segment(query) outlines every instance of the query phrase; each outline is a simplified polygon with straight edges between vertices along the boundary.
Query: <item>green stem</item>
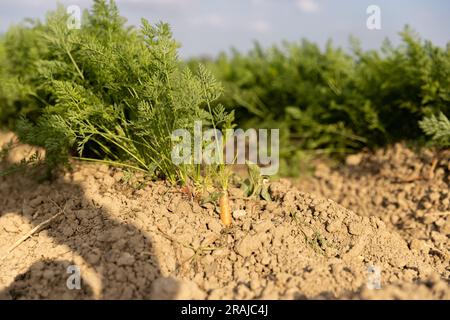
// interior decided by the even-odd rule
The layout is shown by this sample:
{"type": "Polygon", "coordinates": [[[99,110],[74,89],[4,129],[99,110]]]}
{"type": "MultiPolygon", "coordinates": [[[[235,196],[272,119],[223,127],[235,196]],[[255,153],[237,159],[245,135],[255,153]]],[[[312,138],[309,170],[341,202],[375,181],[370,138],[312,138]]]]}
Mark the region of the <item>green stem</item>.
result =
{"type": "Polygon", "coordinates": [[[39,96],[35,93],[30,93],[31,96],[36,98],[37,99],[42,103],[47,106],[50,105],[46,102],[48,101],[46,101],[39,96]]]}
{"type": "Polygon", "coordinates": [[[69,50],[66,47],[66,52],[68,55],[72,63],[76,69],[82,80],[86,80],[85,79],[82,73],[74,59],[69,50]]]}
{"type": "Polygon", "coordinates": [[[99,131],[99,135],[103,136],[104,138],[108,140],[115,145],[124,151],[128,154],[133,158],[145,168],[148,169],[146,163],[122,145],[115,141],[115,140],[100,132],[99,131]]]}
{"type": "Polygon", "coordinates": [[[115,161],[106,160],[90,158],[80,157],[71,157],[76,160],[93,162],[102,163],[111,165],[116,166],[120,166],[129,168],[143,172],[148,173],[148,171],[143,169],[142,168],[131,165],[128,164],[115,161]]]}
{"type": "MultiPolygon", "coordinates": [[[[219,170],[220,174],[219,175],[221,178],[221,184],[224,192],[228,189],[228,177],[226,177],[225,169],[225,165],[223,163],[223,150],[220,150],[219,153],[220,161],[219,166],[219,170]]],[[[216,143],[217,149],[219,149],[219,143],[217,133],[216,126],[210,102],[207,96],[206,88],[205,88],[203,83],[203,89],[205,98],[211,118],[212,124],[213,126],[216,143]]]]}

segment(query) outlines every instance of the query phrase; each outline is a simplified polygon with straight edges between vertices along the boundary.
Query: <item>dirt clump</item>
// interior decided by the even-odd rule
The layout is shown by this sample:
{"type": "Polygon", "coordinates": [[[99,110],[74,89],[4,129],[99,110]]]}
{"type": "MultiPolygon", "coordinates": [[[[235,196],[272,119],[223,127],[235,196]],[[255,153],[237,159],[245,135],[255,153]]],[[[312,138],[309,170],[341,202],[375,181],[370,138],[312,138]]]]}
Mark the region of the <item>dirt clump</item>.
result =
{"type": "Polygon", "coordinates": [[[325,164],[319,164],[313,176],[306,179],[302,179],[295,184],[302,190],[329,198],[363,216],[380,218],[385,224],[388,229],[396,232],[405,240],[411,250],[420,254],[430,265],[434,265],[437,272],[443,279],[450,279],[450,155],[449,151],[436,153],[426,149],[414,152],[403,144],[397,144],[391,148],[381,149],[375,152],[365,152],[357,155],[350,156],[347,162],[352,164],[334,168],[325,164]],[[359,157],[358,165],[353,165],[354,157],[359,157]]]}

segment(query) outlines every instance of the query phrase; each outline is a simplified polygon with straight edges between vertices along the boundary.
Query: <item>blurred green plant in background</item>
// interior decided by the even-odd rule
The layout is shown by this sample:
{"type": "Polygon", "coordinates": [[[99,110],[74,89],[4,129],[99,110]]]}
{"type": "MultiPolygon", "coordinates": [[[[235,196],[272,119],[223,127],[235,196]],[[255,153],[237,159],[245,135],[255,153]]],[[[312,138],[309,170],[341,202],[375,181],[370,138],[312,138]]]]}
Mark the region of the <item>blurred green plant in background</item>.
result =
{"type": "Polygon", "coordinates": [[[425,133],[444,143],[442,130],[449,130],[445,121],[450,113],[450,44],[445,48],[434,46],[431,42],[423,40],[407,26],[401,34],[403,43],[394,47],[387,39],[381,49],[364,51],[355,39],[350,52],[334,47],[330,41],[324,49],[306,40],[263,48],[257,43],[250,52],[244,54],[234,50],[229,54],[222,53],[215,59],[192,59],[184,64],[177,57],[178,43],[173,39],[168,24],[151,25],[143,19],[141,29],[127,27],[114,2],[96,0],[90,12],[84,12],[81,30],[69,30],[66,25],[67,16],[63,7],[49,14],[45,22],[31,21],[12,27],[0,39],[0,125],[17,132],[22,142],[45,147],[50,168],[67,161],[69,154],[155,173],[174,181],[198,174],[200,168],[175,166],[169,157],[172,147],[171,134],[175,129],[192,128],[193,121],[199,120],[208,126],[218,124],[220,129],[232,126],[234,110],[236,122],[243,128],[280,128],[281,174],[295,174],[302,163],[320,155],[332,156],[337,159],[366,147],[373,148],[403,140],[425,141],[425,133]],[[234,108],[230,113],[224,112],[222,105],[234,108]],[[204,62],[207,68],[198,68],[198,62],[204,62]],[[208,70],[223,83],[223,89],[208,70]]]}
{"type": "MultiPolygon", "coordinates": [[[[225,85],[225,92],[220,101],[225,105],[236,107],[236,118],[239,124],[245,127],[262,128],[281,128],[281,153],[285,161],[284,169],[287,174],[295,173],[296,164],[303,158],[325,154],[338,157],[365,147],[373,148],[402,140],[420,140],[424,138],[418,124],[421,119],[439,113],[450,114],[450,44],[446,49],[435,46],[430,41],[424,41],[407,26],[402,35],[402,44],[395,47],[387,39],[380,50],[363,51],[356,40],[352,39],[352,52],[346,52],[333,46],[330,41],[323,51],[315,44],[305,40],[298,43],[287,42],[264,49],[257,42],[250,52],[243,54],[235,50],[229,55],[222,53],[217,59],[203,61],[225,85]]],[[[190,63],[199,61],[195,58],[190,63]]]]}

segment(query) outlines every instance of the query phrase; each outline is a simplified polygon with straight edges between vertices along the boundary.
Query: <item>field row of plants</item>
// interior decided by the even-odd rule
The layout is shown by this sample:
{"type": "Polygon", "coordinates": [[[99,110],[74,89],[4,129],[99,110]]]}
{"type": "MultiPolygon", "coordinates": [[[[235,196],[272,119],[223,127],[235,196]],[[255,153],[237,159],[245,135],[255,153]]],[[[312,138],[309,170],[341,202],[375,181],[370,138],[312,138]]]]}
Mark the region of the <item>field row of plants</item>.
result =
{"type": "Polygon", "coordinates": [[[264,49],[257,42],[250,52],[244,53],[234,50],[229,54],[224,53],[215,59],[193,59],[190,63],[204,62],[225,85],[225,93],[219,102],[235,108],[238,124],[245,127],[280,128],[282,152],[283,159],[293,160],[293,164],[283,167],[292,169],[302,156],[322,154],[339,156],[367,147],[372,148],[403,140],[423,141],[423,128],[430,135],[434,134],[440,144],[449,144],[449,124],[445,116],[450,114],[450,44],[444,49],[422,39],[411,28],[406,27],[401,33],[402,43],[395,47],[387,39],[380,50],[363,51],[357,39],[352,39],[350,52],[334,47],[330,41],[323,50],[317,45],[306,40],[299,42],[287,42],[264,49]]]}
{"type": "Polygon", "coordinates": [[[140,28],[127,27],[114,2],[97,0],[90,11],[84,13],[81,29],[68,30],[66,13],[62,7],[48,15],[44,22],[31,21],[12,27],[0,38],[0,122],[3,127],[14,130],[22,142],[44,147],[46,151],[46,164],[52,169],[67,162],[69,155],[126,167],[163,177],[173,182],[187,183],[215,176],[225,189],[228,174],[225,166],[175,165],[171,160],[172,145],[171,133],[177,129],[193,130],[193,122],[200,119],[206,127],[224,129],[233,127],[234,123],[243,128],[280,128],[281,158],[290,163],[284,173],[293,173],[299,158],[305,155],[327,154],[338,157],[365,147],[371,148],[402,140],[425,141],[424,131],[442,145],[449,145],[450,123],[446,116],[450,115],[450,46],[444,49],[422,40],[407,27],[402,33],[403,43],[397,47],[386,42],[380,51],[363,51],[354,40],[351,53],[328,44],[324,50],[307,41],[263,48],[259,45],[245,55],[234,50],[231,54],[222,54],[215,59],[194,59],[186,62],[179,59],[177,53],[179,45],[173,38],[169,26],[163,23],[152,25],[144,19],[140,28]]]}

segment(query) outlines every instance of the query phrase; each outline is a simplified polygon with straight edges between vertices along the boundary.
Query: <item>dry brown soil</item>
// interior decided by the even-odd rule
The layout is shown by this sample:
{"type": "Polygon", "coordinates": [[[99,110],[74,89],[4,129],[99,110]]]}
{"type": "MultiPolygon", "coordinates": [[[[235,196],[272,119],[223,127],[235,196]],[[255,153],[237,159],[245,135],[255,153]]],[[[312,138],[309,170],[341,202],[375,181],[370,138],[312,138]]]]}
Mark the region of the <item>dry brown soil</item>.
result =
{"type": "MultiPolygon", "coordinates": [[[[237,188],[230,189],[235,218],[233,226],[227,230],[221,226],[214,203],[200,204],[176,187],[161,181],[143,181],[138,185],[127,180],[127,175],[122,170],[101,165],[73,163],[73,171],[65,170],[53,181],[40,182],[21,173],[0,178],[0,299],[293,299],[311,298],[320,299],[424,298],[429,299],[450,299],[449,262],[450,205],[448,156],[440,159],[432,179],[422,179],[433,158],[432,154],[420,156],[400,145],[374,154],[361,154],[348,159],[349,164],[335,170],[320,164],[312,178],[304,179],[294,188],[288,180],[270,182],[271,201],[242,198],[242,192],[237,188]],[[71,274],[66,271],[70,265],[77,265],[81,272],[81,289],[69,290],[66,284],[71,274]],[[59,212],[63,213],[10,252],[9,248],[26,233],[59,212]],[[417,173],[419,177],[408,182],[401,180],[417,173]],[[378,278],[371,270],[381,270],[378,278]],[[381,289],[369,288],[378,283],[381,289]]],[[[9,158],[9,162],[17,161],[26,154],[28,147],[24,146],[9,158]]],[[[11,137],[4,134],[0,138],[0,144],[11,137]]]]}

